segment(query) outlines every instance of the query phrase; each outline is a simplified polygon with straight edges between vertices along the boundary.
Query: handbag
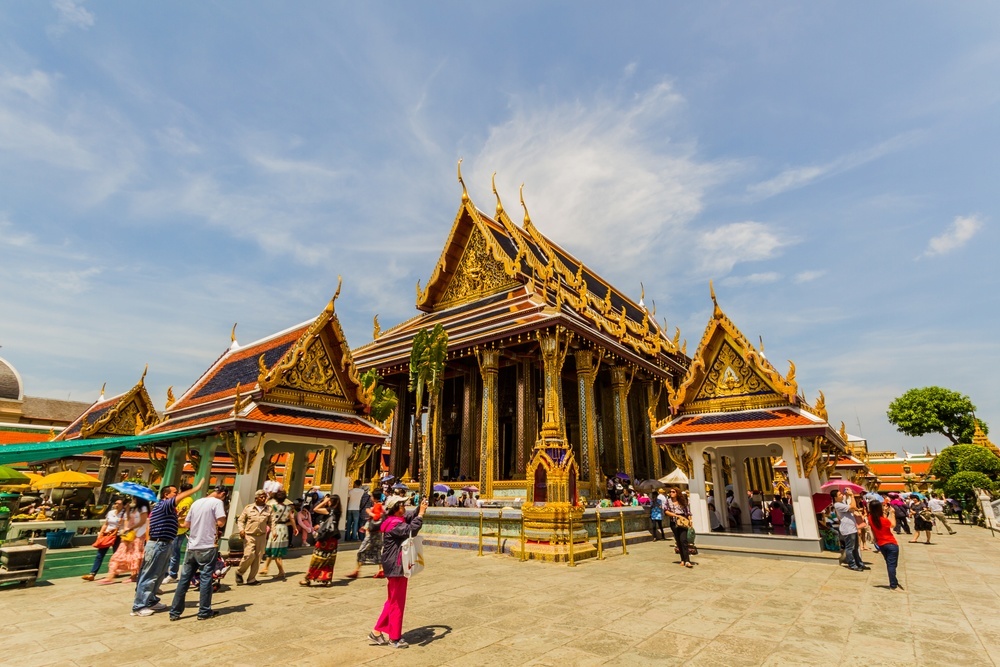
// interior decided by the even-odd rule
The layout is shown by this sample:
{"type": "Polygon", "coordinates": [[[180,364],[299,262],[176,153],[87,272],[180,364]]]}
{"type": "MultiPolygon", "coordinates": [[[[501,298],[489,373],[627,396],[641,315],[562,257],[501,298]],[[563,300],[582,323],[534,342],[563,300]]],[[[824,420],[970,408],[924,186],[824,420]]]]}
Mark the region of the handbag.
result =
{"type": "Polygon", "coordinates": [[[121,542],[133,542],[136,538],[136,530],[130,530],[121,535],[121,542]]]}
{"type": "Polygon", "coordinates": [[[315,537],[316,541],[323,541],[331,539],[339,540],[341,536],[338,525],[340,517],[330,513],[325,520],[321,523],[319,527],[315,532],[315,537]]]}
{"type": "Polygon", "coordinates": [[[676,526],[680,528],[691,528],[691,520],[687,517],[682,516],[676,518],[675,521],[676,526]]]}
{"type": "Polygon", "coordinates": [[[651,511],[650,518],[654,521],[662,521],[663,517],[662,509],[658,506],[654,506],[651,511]]]}
{"type": "Polygon", "coordinates": [[[411,533],[407,539],[403,542],[401,549],[401,561],[404,577],[411,578],[424,569],[423,541],[421,536],[415,535],[411,533]]]}
{"type": "Polygon", "coordinates": [[[112,530],[97,537],[92,546],[97,549],[104,549],[113,546],[117,535],[117,530],[112,530]]]}

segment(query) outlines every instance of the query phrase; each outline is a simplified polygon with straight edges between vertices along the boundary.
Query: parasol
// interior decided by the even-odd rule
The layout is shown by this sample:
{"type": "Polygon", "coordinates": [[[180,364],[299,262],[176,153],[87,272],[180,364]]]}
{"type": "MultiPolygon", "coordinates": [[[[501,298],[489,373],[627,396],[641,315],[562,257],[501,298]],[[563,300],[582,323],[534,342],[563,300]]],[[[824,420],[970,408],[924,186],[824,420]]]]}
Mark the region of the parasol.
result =
{"type": "Polygon", "coordinates": [[[647,479],[639,483],[636,488],[641,491],[655,491],[664,486],[664,483],[659,480],[655,479],[647,479]]]}
{"type": "Polygon", "coordinates": [[[403,490],[408,489],[408,485],[401,483],[403,482],[398,482],[390,488],[397,490],[403,490]]]}
{"type": "Polygon", "coordinates": [[[133,482],[126,481],[109,485],[108,487],[124,494],[140,498],[152,502],[158,498],[156,492],[140,484],[133,482]]]}
{"type": "Polygon", "coordinates": [[[845,490],[850,489],[853,493],[861,495],[865,493],[865,489],[858,485],[843,479],[835,479],[829,481],[820,487],[820,491],[845,490]]]}
{"type": "Polygon", "coordinates": [[[439,483],[432,486],[434,492],[447,493],[450,489],[450,487],[444,484],[439,483]]]}
{"type": "Polygon", "coordinates": [[[67,488],[92,488],[100,486],[101,482],[97,478],[87,474],[71,470],[67,470],[49,474],[32,484],[32,488],[40,490],[44,489],[67,488]]]}
{"type": "Polygon", "coordinates": [[[471,486],[466,486],[462,488],[463,491],[470,492],[474,493],[479,491],[478,487],[470,485],[471,486]]]}
{"type": "Polygon", "coordinates": [[[689,480],[683,471],[678,468],[659,480],[658,480],[661,484],[668,485],[688,485],[689,480]]]}
{"type": "Polygon", "coordinates": [[[0,465],[0,485],[21,485],[30,484],[31,480],[28,476],[8,466],[4,466],[0,465]]]}
{"type": "Polygon", "coordinates": [[[622,472],[619,472],[615,475],[617,479],[626,480],[630,479],[628,475],[626,473],[622,472]]]}

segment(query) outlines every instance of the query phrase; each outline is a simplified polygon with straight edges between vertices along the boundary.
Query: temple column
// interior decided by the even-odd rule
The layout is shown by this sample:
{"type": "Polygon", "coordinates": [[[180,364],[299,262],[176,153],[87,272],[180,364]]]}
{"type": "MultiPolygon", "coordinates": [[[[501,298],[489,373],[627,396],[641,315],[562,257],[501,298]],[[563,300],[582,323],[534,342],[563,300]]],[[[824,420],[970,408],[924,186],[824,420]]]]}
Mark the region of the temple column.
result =
{"type": "Polygon", "coordinates": [[[461,435],[459,463],[459,476],[465,480],[471,480],[478,477],[478,469],[476,462],[477,425],[479,412],[477,399],[478,393],[479,378],[474,371],[466,372],[463,388],[462,431],[461,435]]]}
{"type": "Polygon", "coordinates": [[[579,398],[581,451],[582,455],[581,468],[582,476],[590,481],[590,500],[602,498],[605,490],[601,463],[598,450],[596,415],[596,405],[594,391],[594,384],[603,354],[595,360],[594,351],[587,349],[582,349],[575,352],[579,398]]]}
{"type": "Polygon", "coordinates": [[[285,487],[289,498],[298,498],[303,496],[305,473],[309,464],[309,453],[314,450],[303,449],[298,449],[288,455],[292,457],[291,465],[286,464],[285,487]]]}
{"type": "MultiPolygon", "coordinates": [[[[236,521],[243,508],[252,501],[258,486],[263,464],[267,457],[259,452],[248,465],[246,472],[237,471],[232,492],[229,499],[230,505],[224,536],[230,536],[237,532],[236,521]]],[[[228,550],[228,543],[224,540],[220,540],[220,546],[224,545],[228,550]]]]}
{"type": "Polygon", "coordinates": [[[518,363],[517,372],[516,399],[516,449],[515,478],[523,477],[526,465],[537,436],[537,432],[535,398],[536,392],[533,361],[518,363]]]}
{"type": "Polygon", "coordinates": [[[800,446],[801,440],[793,437],[789,443],[783,445],[783,456],[786,466],[796,525],[796,536],[802,538],[819,539],[819,530],[812,498],[812,494],[810,481],[803,473],[800,446]]]}
{"type": "Polygon", "coordinates": [[[192,484],[197,485],[204,479],[206,484],[194,495],[195,499],[205,496],[210,490],[209,486],[211,477],[211,471],[215,453],[220,443],[218,436],[204,441],[196,447],[198,454],[198,464],[195,471],[195,478],[192,484]]]}
{"type": "Polygon", "coordinates": [[[704,459],[705,445],[688,444],[686,449],[691,460],[693,469],[689,489],[689,498],[693,524],[696,532],[703,533],[710,533],[711,526],[708,514],[706,495],[706,485],[704,459]]]}
{"type": "Polygon", "coordinates": [[[183,446],[178,443],[172,443],[167,450],[165,467],[163,477],[162,485],[177,485],[182,476],[185,458],[185,451],[183,446]]]}
{"type": "Polygon", "coordinates": [[[405,383],[401,382],[394,387],[398,398],[397,407],[392,416],[392,423],[390,459],[390,473],[398,478],[402,476],[408,465],[410,430],[409,424],[410,410],[410,396],[405,383]]]}
{"type": "Polygon", "coordinates": [[[101,491],[98,500],[98,504],[103,505],[108,504],[113,489],[108,489],[108,484],[117,482],[116,478],[121,457],[122,450],[118,449],[116,450],[105,450],[101,458],[98,478],[101,483],[101,491]]]}
{"type": "Polygon", "coordinates": [[[650,445],[649,449],[651,458],[651,462],[652,478],[657,479],[663,476],[663,472],[659,447],[652,440],[652,436],[655,429],[656,414],[659,396],[655,390],[657,381],[646,381],[642,383],[645,390],[647,401],[647,413],[649,417],[650,445]]]}
{"type": "Polygon", "coordinates": [[[479,352],[477,356],[483,381],[482,398],[482,411],[479,472],[481,498],[493,498],[493,483],[497,476],[498,463],[497,459],[499,439],[498,398],[498,382],[500,351],[496,349],[487,349],[479,352]]]}
{"type": "Polygon", "coordinates": [[[741,525],[746,526],[751,525],[746,472],[746,463],[747,457],[742,455],[736,454],[732,460],[731,474],[733,479],[734,495],[735,500],[741,511],[741,525]]]}
{"type": "Polygon", "coordinates": [[[722,526],[727,526],[728,520],[726,509],[725,492],[725,478],[723,473],[722,456],[717,448],[710,454],[713,485],[713,498],[715,506],[715,512],[722,526]]]}
{"type": "Polygon", "coordinates": [[[612,388],[614,400],[614,417],[615,437],[620,443],[618,459],[618,463],[622,470],[631,477],[634,475],[632,450],[628,410],[628,396],[631,384],[631,379],[627,378],[627,368],[623,366],[612,366],[611,369],[612,388]]]}

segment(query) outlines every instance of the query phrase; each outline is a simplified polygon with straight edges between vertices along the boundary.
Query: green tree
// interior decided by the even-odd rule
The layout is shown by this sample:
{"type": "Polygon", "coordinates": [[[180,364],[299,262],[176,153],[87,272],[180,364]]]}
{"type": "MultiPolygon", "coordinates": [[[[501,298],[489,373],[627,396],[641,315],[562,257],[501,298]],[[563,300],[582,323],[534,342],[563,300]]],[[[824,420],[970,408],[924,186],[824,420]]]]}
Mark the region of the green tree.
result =
{"type": "Polygon", "coordinates": [[[930,470],[933,475],[943,482],[947,482],[950,477],[960,472],[980,472],[994,479],[1000,476],[1000,458],[984,447],[968,444],[947,446],[936,456],[930,470]]]}
{"type": "MultiPolygon", "coordinates": [[[[916,437],[932,433],[939,433],[945,436],[954,444],[962,442],[971,442],[974,430],[973,414],[976,409],[969,397],[945,388],[933,386],[917,389],[910,389],[891,403],[887,412],[889,422],[906,435],[916,437]]],[[[983,431],[988,433],[987,424],[980,422],[983,431]]]]}
{"type": "Polygon", "coordinates": [[[954,474],[945,485],[945,493],[950,497],[956,499],[968,500],[970,499],[975,500],[976,495],[974,489],[979,488],[992,492],[997,491],[997,484],[986,475],[980,472],[968,471],[965,471],[954,474]]]}
{"type": "Polygon", "coordinates": [[[360,380],[365,393],[371,392],[373,398],[369,414],[371,418],[378,422],[384,422],[391,414],[398,404],[398,398],[393,390],[380,384],[380,377],[373,368],[361,375],[360,380]]]}
{"type": "Polygon", "coordinates": [[[432,329],[419,331],[414,338],[410,361],[409,390],[415,392],[415,443],[421,447],[420,455],[419,490],[422,498],[429,498],[434,475],[433,464],[433,452],[438,446],[438,419],[440,394],[443,383],[448,337],[447,333],[439,323],[432,329]],[[425,391],[428,397],[428,421],[432,436],[425,441],[421,436],[421,423],[423,402],[425,391]]]}

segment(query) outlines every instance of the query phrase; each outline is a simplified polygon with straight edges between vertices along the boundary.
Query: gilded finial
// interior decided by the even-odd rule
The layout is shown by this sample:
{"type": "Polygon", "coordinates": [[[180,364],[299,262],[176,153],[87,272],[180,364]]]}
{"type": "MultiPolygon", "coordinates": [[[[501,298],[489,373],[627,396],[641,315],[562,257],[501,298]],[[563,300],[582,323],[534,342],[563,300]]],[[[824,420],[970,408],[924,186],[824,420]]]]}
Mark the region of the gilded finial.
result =
{"type": "Polygon", "coordinates": [[[140,386],[141,385],[145,383],[144,382],[146,375],[148,371],[148,363],[144,366],[144,370],[139,381],[140,386]]]}
{"type": "Polygon", "coordinates": [[[339,296],[341,292],[342,284],[342,276],[338,274],[338,284],[335,293],[332,298],[330,304],[331,309],[339,296]]]}
{"type": "Polygon", "coordinates": [[[462,188],[462,202],[467,202],[471,199],[468,194],[466,186],[463,179],[461,170],[461,166],[463,159],[459,158],[457,166],[457,170],[458,180],[462,188]]]}
{"type": "Polygon", "coordinates": [[[258,358],[258,368],[259,372],[258,381],[259,382],[265,379],[268,373],[268,369],[266,365],[264,356],[262,353],[258,358]]]}
{"type": "Polygon", "coordinates": [[[645,293],[644,289],[644,285],[641,281],[640,283],[641,289],[641,294],[640,299],[638,304],[640,308],[645,308],[644,299],[645,293]]]}
{"type": "Polygon", "coordinates": [[[105,395],[106,383],[105,381],[102,385],[100,392],[100,399],[104,399],[105,395]]]}
{"type": "Polygon", "coordinates": [[[679,327],[675,327],[675,334],[672,342],[675,349],[679,348],[680,340],[681,333],[679,327]]]}
{"type": "Polygon", "coordinates": [[[231,342],[235,343],[236,341],[236,329],[238,325],[238,323],[234,323],[234,324],[231,331],[231,342]]]}
{"type": "Polygon", "coordinates": [[[686,356],[687,352],[687,342],[686,338],[683,342],[681,349],[681,354],[686,356]]]}
{"type": "Polygon", "coordinates": [[[652,309],[651,316],[655,323],[656,307],[655,300],[652,300],[652,309]]]}
{"type": "Polygon", "coordinates": [[[520,198],[520,202],[524,211],[523,226],[526,228],[531,225],[531,221],[530,217],[523,195],[524,184],[522,183],[519,190],[520,198]]]}
{"type": "Polygon", "coordinates": [[[789,360],[788,361],[790,365],[788,373],[785,379],[790,383],[794,383],[796,375],[796,367],[793,361],[789,360]]]}
{"type": "Polygon", "coordinates": [[[165,409],[169,409],[176,401],[175,397],[172,390],[172,386],[169,386],[167,390],[167,399],[165,409]]]}
{"type": "Polygon", "coordinates": [[[373,322],[373,340],[377,340],[381,334],[381,329],[378,318],[378,314],[375,314],[373,322]]]}
{"type": "Polygon", "coordinates": [[[815,406],[815,410],[819,417],[825,420],[829,419],[828,418],[828,413],[826,408],[825,397],[824,393],[821,391],[819,391],[819,396],[816,402],[815,406]]]}
{"type": "Polygon", "coordinates": [[[721,308],[719,307],[714,289],[713,281],[710,279],[710,293],[714,308],[713,317],[717,319],[721,318],[723,314],[721,308]]]}
{"type": "Polygon", "coordinates": [[[495,180],[496,172],[493,172],[491,179],[492,190],[495,196],[497,201],[496,206],[496,219],[499,220],[504,211],[502,203],[496,187],[495,180]]]}
{"type": "Polygon", "coordinates": [[[763,342],[762,335],[759,335],[760,351],[762,356],[764,355],[765,351],[765,347],[763,342]]]}

